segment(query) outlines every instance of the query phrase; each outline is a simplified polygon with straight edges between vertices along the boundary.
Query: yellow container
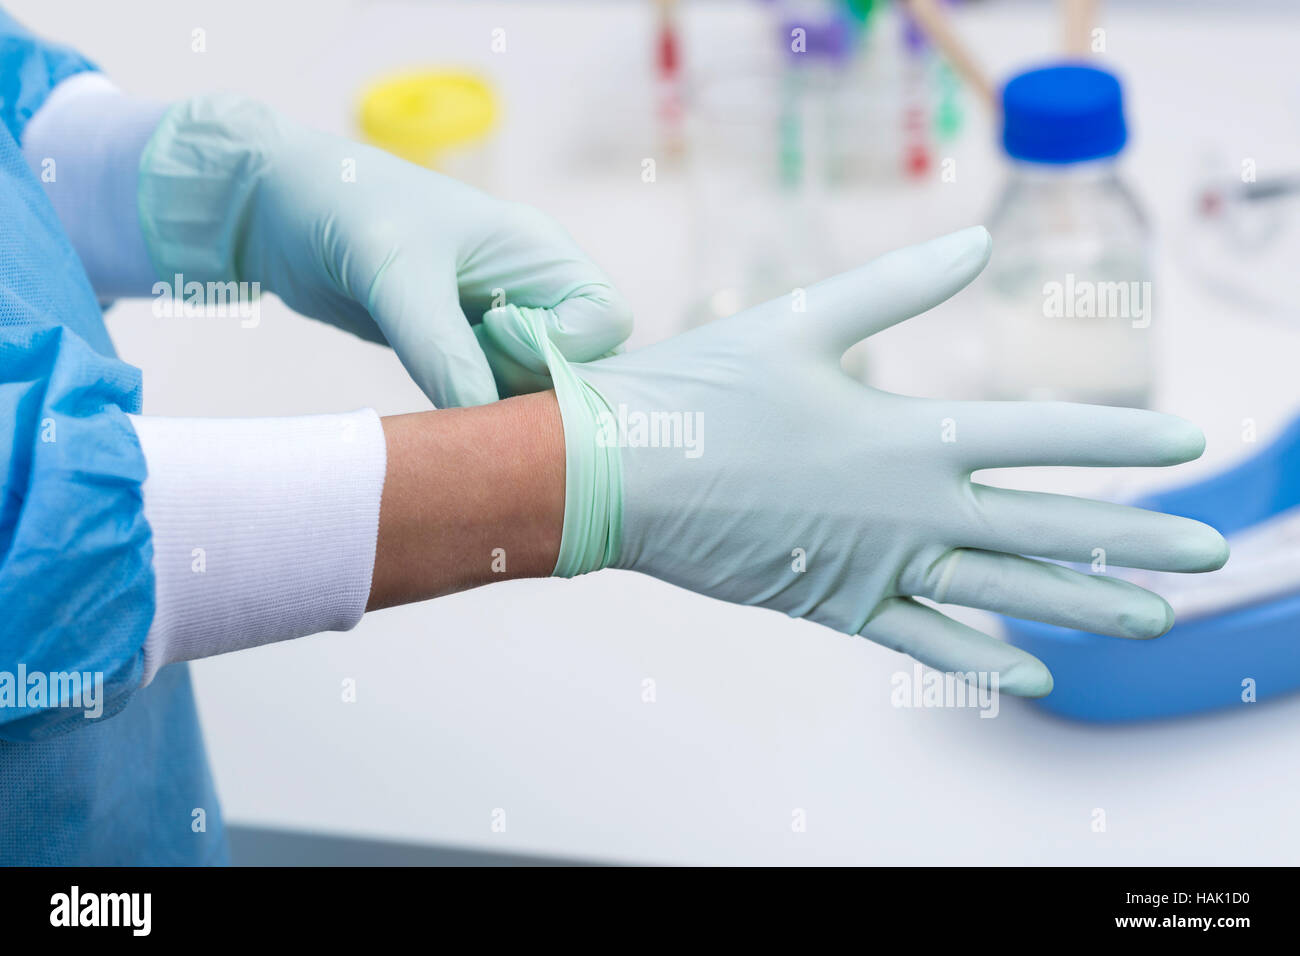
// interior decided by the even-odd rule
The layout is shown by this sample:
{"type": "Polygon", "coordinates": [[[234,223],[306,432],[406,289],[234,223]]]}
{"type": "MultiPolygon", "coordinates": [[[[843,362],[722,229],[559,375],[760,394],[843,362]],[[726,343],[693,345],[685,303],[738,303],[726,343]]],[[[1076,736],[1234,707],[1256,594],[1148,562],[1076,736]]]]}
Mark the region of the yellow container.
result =
{"type": "Polygon", "coordinates": [[[365,91],[359,107],[359,126],[367,141],[411,162],[471,180],[482,178],[486,144],[497,123],[498,109],[495,93],[482,78],[467,72],[450,70],[408,72],[381,79],[365,91]]]}

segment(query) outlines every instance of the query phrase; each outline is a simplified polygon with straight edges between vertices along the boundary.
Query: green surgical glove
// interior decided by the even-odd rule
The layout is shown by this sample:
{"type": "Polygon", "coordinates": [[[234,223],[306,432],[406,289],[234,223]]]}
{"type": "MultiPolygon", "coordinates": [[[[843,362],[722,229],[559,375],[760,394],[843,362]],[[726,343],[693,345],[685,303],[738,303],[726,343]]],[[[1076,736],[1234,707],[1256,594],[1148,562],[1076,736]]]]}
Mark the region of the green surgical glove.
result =
{"type": "Polygon", "coordinates": [[[370,340],[390,343],[417,383],[439,407],[488,403],[500,396],[544,387],[546,383],[505,362],[495,363],[502,378],[496,382],[472,324],[509,303],[543,309],[550,341],[571,361],[588,361],[612,352],[631,332],[630,310],[608,280],[553,220],[531,207],[496,200],[458,182],[364,145],[303,128],[254,101],[232,95],[201,96],[170,108],[141,158],[138,200],[145,241],[159,276],[201,282],[256,281],[298,312],[331,323],[370,340]]]}
{"type": "Polygon", "coordinates": [[[608,565],[639,571],[724,601],[768,607],[876,641],[943,671],[998,673],[1001,690],[1024,696],[1045,696],[1053,685],[1048,668],[1024,651],[965,626],[917,600],[964,605],[1121,637],[1156,638],[1173,624],[1172,610],[1160,597],[1126,582],[1024,557],[1090,563],[1101,552],[1108,564],[1172,571],[1209,571],[1225,563],[1228,547],[1216,530],[1192,520],[1079,498],[999,489],[970,480],[978,469],[1038,465],[1132,466],[1177,464],[1201,455],[1204,435],[1185,420],[1142,410],[1054,403],[958,402],[907,397],[862,386],[841,371],[839,358],[850,345],[948,299],[970,282],[987,262],[991,242],[985,229],[973,228],[888,255],[806,290],[806,304],[793,297],[779,299],[641,350],[571,367],[537,344],[545,337],[544,316],[528,310],[488,317],[487,332],[517,362],[552,369],[564,421],[568,475],[565,526],[557,574],[574,574],[608,565]]]}

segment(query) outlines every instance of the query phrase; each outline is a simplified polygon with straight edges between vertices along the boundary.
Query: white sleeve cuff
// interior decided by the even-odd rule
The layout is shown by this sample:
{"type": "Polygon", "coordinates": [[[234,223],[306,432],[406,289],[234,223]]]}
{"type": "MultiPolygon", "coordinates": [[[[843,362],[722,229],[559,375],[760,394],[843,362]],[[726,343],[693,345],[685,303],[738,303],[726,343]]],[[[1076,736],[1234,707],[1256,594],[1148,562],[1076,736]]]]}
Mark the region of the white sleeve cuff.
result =
{"type": "Polygon", "coordinates": [[[25,159],[41,182],[100,299],[149,295],[157,278],[145,243],[138,212],[139,163],[143,151],[168,105],[127,97],[100,73],[83,71],[60,82],[30,120],[24,132],[22,148],[25,159]]]}
{"type": "Polygon", "coordinates": [[[143,488],[144,514],[152,530],[156,612],[146,639],[143,685],[169,662],[196,659],[324,631],[351,629],[364,613],[371,585],[387,449],[379,417],[370,409],[347,414],[265,419],[192,419],[131,416],[149,472],[143,488]]]}

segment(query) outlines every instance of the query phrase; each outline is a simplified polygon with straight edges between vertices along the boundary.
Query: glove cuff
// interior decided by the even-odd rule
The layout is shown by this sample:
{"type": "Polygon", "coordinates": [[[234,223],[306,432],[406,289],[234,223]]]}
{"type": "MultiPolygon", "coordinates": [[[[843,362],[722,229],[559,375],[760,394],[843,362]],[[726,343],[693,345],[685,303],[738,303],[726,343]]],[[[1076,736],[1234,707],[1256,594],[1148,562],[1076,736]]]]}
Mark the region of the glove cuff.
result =
{"type": "Polygon", "coordinates": [[[141,155],[137,200],[140,223],[150,258],[159,277],[169,282],[179,275],[186,282],[238,282],[241,249],[250,214],[252,198],[278,139],[280,121],[272,109],[235,93],[202,95],[175,104],[166,111],[141,155]]]}
{"type": "Polygon", "coordinates": [[[609,567],[618,557],[621,545],[623,508],[623,478],[621,452],[611,407],[603,395],[581,378],[548,336],[544,310],[508,306],[501,310],[504,321],[494,322],[488,334],[493,337],[514,339],[515,350],[521,345],[541,357],[549,371],[559,406],[564,429],[566,466],[565,510],[561,543],[553,576],[571,577],[609,567]]]}

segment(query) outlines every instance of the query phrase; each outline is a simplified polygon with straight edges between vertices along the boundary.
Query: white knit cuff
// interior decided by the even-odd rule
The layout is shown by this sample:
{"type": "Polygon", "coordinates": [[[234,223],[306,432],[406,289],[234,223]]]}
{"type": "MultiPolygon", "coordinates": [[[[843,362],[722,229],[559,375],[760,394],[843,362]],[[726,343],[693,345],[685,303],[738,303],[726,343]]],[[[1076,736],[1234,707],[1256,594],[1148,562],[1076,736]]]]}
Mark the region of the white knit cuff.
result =
{"type": "Polygon", "coordinates": [[[364,613],[371,584],[386,463],[386,445],[379,417],[370,409],[347,414],[265,419],[192,419],[131,416],[149,472],[143,487],[144,511],[153,535],[156,611],[146,639],[143,685],[169,662],[196,659],[324,631],[351,629],[364,613]]]}
{"type": "Polygon", "coordinates": [[[126,96],[100,73],[84,72],[59,82],[25,127],[22,146],[24,157],[42,184],[100,299],[150,295],[157,278],[146,247],[138,212],[139,162],[143,151],[168,105],[126,96]]]}

